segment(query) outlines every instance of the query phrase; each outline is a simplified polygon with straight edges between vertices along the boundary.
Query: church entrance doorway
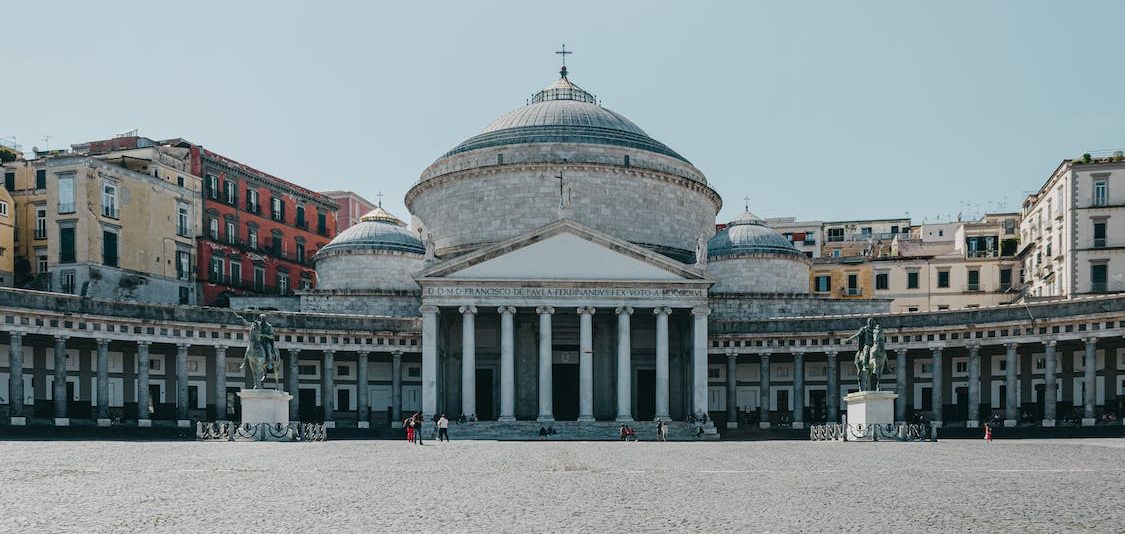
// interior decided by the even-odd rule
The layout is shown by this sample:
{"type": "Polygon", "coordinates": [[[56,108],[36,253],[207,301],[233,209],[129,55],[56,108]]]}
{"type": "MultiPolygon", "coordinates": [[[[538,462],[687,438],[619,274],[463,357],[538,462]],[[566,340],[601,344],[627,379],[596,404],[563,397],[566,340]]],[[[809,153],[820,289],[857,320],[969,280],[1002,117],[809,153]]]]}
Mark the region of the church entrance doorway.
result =
{"type": "Polygon", "coordinates": [[[562,421],[576,421],[579,413],[579,366],[575,364],[555,363],[552,370],[553,406],[555,420],[562,421]]]}
{"type": "Polygon", "coordinates": [[[298,419],[302,422],[311,422],[323,420],[323,413],[320,408],[316,403],[316,389],[302,388],[298,394],[298,419]]]}
{"type": "Polygon", "coordinates": [[[827,395],[825,390],[809,390],[809,420],[813,422],[823,422],[827,420],[826,399],[827,395]]]}
{"type": "Polygon", "coordinates": [[[475,369],[476,379],[475,399],[477,412],[476,415],[478,420],[495,420],[495,416],[493,402],[493,369],[475,369]]]}
{"type": "Polygon", "coordinates": [[[1035,419],[1040,420],[1044,419],[1046,394],[1045,393],[1045,384],[1034,384],[1036,402],[1035,405],[1035,419]]]}
{"type": "Polygon", "coordinates": [[[655,419],[655,396],[656,392],[655,383],[655,369],[638,369],[636,372],[636,420],[641,421],[651,421],[655,419]]]}
{"type": "Polygon", "coordinates": [[[968,397],[968,391],[967,387],[955,387],[955,411],[953,420],[960,421],[964,421],[968,419],[968,410],[969,406],[968,397]]]}

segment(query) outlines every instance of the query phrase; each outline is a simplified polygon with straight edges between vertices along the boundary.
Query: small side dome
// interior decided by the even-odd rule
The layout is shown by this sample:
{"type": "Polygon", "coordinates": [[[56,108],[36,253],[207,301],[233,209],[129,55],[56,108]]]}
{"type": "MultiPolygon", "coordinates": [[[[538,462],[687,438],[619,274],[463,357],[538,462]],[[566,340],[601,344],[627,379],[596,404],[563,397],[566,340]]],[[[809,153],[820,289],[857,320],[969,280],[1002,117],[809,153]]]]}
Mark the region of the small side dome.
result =
{"type": "Polygon", "coordinates": [[[729,222],[727,227],[709,240],[708,245],[708,258],[712,259],[743,254],[765,254],[804,257],[803,253],[796,249],[792,243],[775,231],[767,227],[762,219],[747,210],[733,220],[729,222]]]}
{"type": "Polygon", "coordinates": [[[425,247],[419,238],[408,229],[406,223],[386,212],[382,207],[378,207],[360,218],[360,222],[348,228],[339,234],[329,243],[320,249],[317,255],[347,250],[381,250],[413,253],[421,255],[425,253],[425,247]]]}

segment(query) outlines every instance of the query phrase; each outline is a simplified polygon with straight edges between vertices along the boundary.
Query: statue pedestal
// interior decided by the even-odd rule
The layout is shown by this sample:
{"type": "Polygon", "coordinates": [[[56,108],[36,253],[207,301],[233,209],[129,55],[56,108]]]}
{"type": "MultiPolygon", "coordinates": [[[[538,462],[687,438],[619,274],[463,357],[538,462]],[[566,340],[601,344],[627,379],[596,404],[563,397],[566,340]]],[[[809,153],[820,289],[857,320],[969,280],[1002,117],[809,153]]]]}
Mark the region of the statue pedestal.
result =
{"type": "MultiPolygon", "coordinates": [[[[241,403],[242,417],[241,424],[259,425],[263,423],[271,425],[288,425],[290,421],[289,414],[289,405],[292,395],[283,391],[272,389],[243,389],[238,393],[241,403]]],[[[264,431],[255,433],[255,440],[281,440],[268,434],[264,431]]]]}
{"type": "Polygon", "coordinates": [[[847,408],[848,439],[860,441],[871,440],[870,433],[861,430],[873,424],[885,425],[894,423],[894,401],[898,395],[889,391],[863,391],[850,394],[843,398],[847,408]]]}

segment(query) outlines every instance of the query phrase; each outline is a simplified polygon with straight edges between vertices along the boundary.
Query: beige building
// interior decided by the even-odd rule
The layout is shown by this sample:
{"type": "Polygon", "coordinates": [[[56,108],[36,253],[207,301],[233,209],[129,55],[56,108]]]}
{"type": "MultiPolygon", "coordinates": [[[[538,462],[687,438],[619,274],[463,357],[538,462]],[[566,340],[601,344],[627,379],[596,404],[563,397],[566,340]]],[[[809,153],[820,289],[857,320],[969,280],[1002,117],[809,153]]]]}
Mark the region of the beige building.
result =
{"type": "Polygon", "coordinates": [[[48,289],[46,215],[46,176],[45,159],[29,160],[20,159],[4,165],[5,189],[10,193],[13,202],[10,211],[14,227],[13,250],[14,269],[12,285],[16,287],[32,287],[42,289],[48,289]]]}
{"type": "Polygon", "coordinates": [[[893,218],[889,219],[876,219],[823,222],[821,257],[838,257],[861,256],[876,257],[888,255],[895,238],[910,236],[911,222],[909,218],[893,218]]]}
{"type": "Polygon", "coordinates": [[[1020,231],[1023,244],[1019,253],[1025,272],[1024,296],[1028,298],[1064,298],[1083,294],[1125,291],[1125,158],[1118,153],[1112,157],[1083,160],[1064,160],[1041,188],[1024,201],[1020,231]]]}
{"type": "Polygon", "coordinates": [[[815,259],[821,257],[821,251],[823,223],[819,221],[800,221],[793,217],[765,218],[766,226],[776,231],[792,243],[794,247],[803,253],[806,257],[815,259]]]}
{"type": "Polygon", "coordinates": [[[11,196],[5,188],[0,188],[0,287],[11,287],[14,282],[14,258],[15,254],[14,211],[15,207],[11,196]]]}

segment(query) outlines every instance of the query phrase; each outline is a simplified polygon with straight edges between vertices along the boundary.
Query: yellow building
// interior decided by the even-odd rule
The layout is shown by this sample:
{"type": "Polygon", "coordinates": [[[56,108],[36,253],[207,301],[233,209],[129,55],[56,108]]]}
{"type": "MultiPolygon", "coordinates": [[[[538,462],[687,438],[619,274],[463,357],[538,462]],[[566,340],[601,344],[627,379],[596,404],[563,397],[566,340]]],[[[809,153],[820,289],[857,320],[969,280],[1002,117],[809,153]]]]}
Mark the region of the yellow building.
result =
{"type": "Polygon", "coordinates": [[[13,248],[14,252],[14,286],[42,289],[48,289],[46,215],[46,200],[47,196],[46,183],[46,159],[28,160],[19,159],[4,165],[5,187],[10,193],[13,203],[11,213],[14,230],[13,248]]]}
{"type": "Polygon", "coordinates": [[[14,212],[15,206],[10,195],[5,188],[0,188],[0,287],[11,287],[14,282],[14,259],[15,255],[14,212]]]}
{"type": "Polygon", "coordinates": [[[874,294],[873,270],[871,264],[863,257],[840,258],[822,257],[815,260],[810,271],[810,287],[813,293],[819,296],[841,299],[871,299],[874,294]]]}

